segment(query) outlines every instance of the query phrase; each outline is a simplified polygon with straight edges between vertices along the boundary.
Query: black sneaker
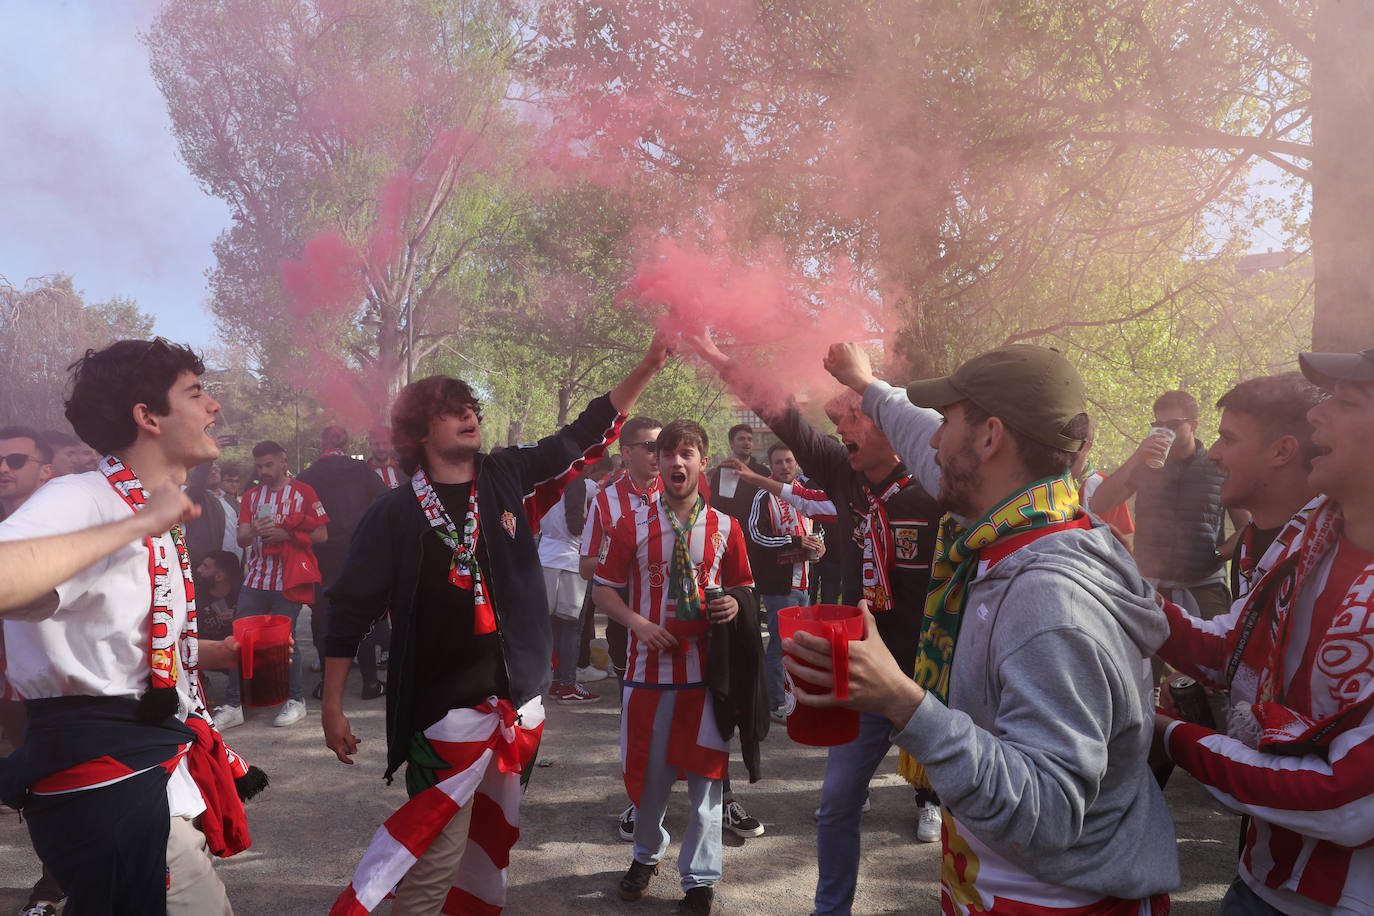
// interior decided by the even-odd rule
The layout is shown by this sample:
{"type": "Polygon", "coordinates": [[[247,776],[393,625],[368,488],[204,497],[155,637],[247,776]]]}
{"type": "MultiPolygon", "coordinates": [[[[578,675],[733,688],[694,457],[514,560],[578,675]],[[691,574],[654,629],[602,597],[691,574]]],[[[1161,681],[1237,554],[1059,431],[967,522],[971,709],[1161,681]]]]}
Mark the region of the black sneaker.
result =
{"type": "Polygon", "coordinates": [[[722,826],[742,838],[749,838],[764,835],[765,829],[758,819],[748,814],[739,801],[732,799],[724,804],[722,815],[722,826]]]}
{"type": "Polygon", "coordinates": [[[641,899],[647,891],[651,878],[659,873],[660,867],[658,863],[652,865],[641,863],[635,859],[619,883],[619,895],[622,900],[629,901],[635,901],[641,899]]]}
{"type": "Polygon", "coordinates": [[[620,816],[618,826],[618,834],[621,840],[628,842],[633,842],[634,838],[636,806],[631,804],[620,816]]]}
{"type": "Polygon", "coordinates": [[[377,681],[370,685],[364,685],[361,690],[361,699],[366,700],[374,699],[385,695],[385,682],[377,681]]]}
{"type": "Polygon", "coordinates": [[[711,913],[713,901],[713,888],[709,886],[697,886],[687,890],[684,897],[680,903],[677,912],[681,916],[707,916],[711,913]]]}

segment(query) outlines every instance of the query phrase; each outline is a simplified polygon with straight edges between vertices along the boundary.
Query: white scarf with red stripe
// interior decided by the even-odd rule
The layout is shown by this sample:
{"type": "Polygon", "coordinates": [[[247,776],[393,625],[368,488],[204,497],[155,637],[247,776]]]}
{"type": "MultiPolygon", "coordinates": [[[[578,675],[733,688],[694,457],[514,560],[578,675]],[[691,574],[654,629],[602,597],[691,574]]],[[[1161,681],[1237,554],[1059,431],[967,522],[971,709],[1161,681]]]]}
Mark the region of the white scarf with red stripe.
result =
{"type": "Polygon", "coordinates": [[[509,700],[492,697],[476,708],[451,710],[446,717],[423,732],[432,746],[451,766],[444,779],[410,799],[377,830],[349,885],[330,910],[330,916],[363,916],[380,904],[453,819],[466,805],[473,805],[467,852],[463,855],[444,909],[445,914],[499,914],[504,906],[509,852],[518,838],[519,803],[522,795],[521,774],[533,757],[542,735],[544,712],[541,699],[536,697],[516,711],[509,700]]]}

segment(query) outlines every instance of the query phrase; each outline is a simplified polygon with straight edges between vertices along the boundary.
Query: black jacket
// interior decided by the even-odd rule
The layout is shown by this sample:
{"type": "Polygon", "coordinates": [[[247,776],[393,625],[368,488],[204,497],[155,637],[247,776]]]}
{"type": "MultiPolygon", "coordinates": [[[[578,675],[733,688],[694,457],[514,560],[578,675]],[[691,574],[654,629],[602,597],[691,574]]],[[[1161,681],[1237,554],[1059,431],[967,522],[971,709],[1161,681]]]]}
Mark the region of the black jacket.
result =
{"type": "MultiPolygon", "coordinates": [[[[488,561],[482,568],[484,586],[493,606],[513,704],[517,707],[546,691],[551,681],[552,639],[543,577],[526,503],[538,494],[541,505],[557,495],[587,459],[594,460],[617,437],[622,420],[606,395],[592,401],[575,421],[533,446],[509,447],[478,455],[476,483],[480,508],[480,535],[488,561]]],[[[352,658],[375,620],[390,608],[392,625],[391,659],[386,696],[388,753],[387,778],[404,762],[412,740],[414,644],[425,635],[411,630],[423,550],[435,540],[424,536],[431,528],[410,485],[403,485],[376,499],[356,528],[340,577],[326,592],[329,604],[325,650],[329,658],[352,658]]]]}
{"type": "Polygon", "coordinates": [[[789,594],[792,588],[793,563],[779,563],[779,554],[786,550],[793,550],[791,531],[780,535],[775,529],[769,501],[772,497],[768,490],[760,489],[755,492],[750,514],[743,527],[748,546],[751,569],[754,575],[755,586],[759,594],[772,596],[789,594]]]}
{"type": "Polygon", "coordinates": [[[314,489],[329,518],[329,539],[323,543],[312,545],[320,567],[325,589],[332,583],[344,559],[354,531],[369,506],[389,488],[365,461],[338,455],[331,455],[320,458],[297,476],[299,480],[314,489]]]}
{"type": "Polygon", "coordinates": [[[761,778],[761,743],[769,732],[770,714],[764,678],[764,651],[761,639],[757,597],[751,587],[741,586],[728,590],[740,605],[738,615],[727,624],[711,624],[705,668],[705,677],[718,729],[723,740],[728,741],[738,727],[742,754],[751,784],[761,778]]]}
{"type": "MultiPolygon", "coordinates": [[[[721,467],[716,467],[707,473],[707,484],[710,494],[708,501],[711,506],[737,520],[743,525],[747,520],[752,502],[757,489],[743,481],[738,481],[734,495],[730,497],[721,496],[720,487],[721,467]]],[[[770,469],[752,458],[747,463],[751,470],[765,477],[770,475],[770,469]]]]}

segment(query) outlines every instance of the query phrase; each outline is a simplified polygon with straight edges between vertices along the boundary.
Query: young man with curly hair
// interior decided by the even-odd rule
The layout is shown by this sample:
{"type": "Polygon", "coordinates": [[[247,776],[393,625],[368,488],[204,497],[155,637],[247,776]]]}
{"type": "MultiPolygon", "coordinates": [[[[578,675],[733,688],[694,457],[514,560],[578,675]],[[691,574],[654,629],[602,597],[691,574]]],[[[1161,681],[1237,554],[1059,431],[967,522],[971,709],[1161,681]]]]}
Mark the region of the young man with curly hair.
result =
{"type": "Polygon", "coordinates": [[[387,692],[387,779],[404,764],[411,801],[383,826],[334,912],[367,913],[399,882],[393,914],[437,914],[447,905],[467,912],[501,908],[505,898],[505,870],[490,853],[511,842],[518,819],[521,779],[537,747],[544,717],[541,696],[551,684],[552,636],[534,525],[560,497],[566,482],[605,452],[641,393],[669,355],[668,342],[657,336],[638,366],[610,394],[594,399],[574,422],[532,446],[481,451],[481,406],[469,386],[457,379],[432,375],[402,389],[392,411],[394,444],[408,481],[380,497],[360,520],[338,579],[330,589],[322,722],[327,745],[347,764],[358,746],[342,707],[343,688],[353,656],[375,620],[390,610],[392,639],[387,692]],[[399,842],[419,856],[385,856],[399,842]]]}

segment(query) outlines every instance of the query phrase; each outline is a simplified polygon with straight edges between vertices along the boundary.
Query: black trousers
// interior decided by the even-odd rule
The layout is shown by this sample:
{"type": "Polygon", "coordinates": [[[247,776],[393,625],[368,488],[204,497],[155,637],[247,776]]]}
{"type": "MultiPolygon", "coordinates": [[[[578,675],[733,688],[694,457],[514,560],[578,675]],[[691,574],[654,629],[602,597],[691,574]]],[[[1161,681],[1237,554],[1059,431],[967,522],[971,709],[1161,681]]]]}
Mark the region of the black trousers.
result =
{"type": "Polygon", "coordinates": [[[35,851],[68,896],[63,916],[141,916],[166,912],[167,882],[166,846],[171,825],[166,790],[169,774],[157,767],[104,788],[51,796],[33,796],[23,810],[35,851]]]}

